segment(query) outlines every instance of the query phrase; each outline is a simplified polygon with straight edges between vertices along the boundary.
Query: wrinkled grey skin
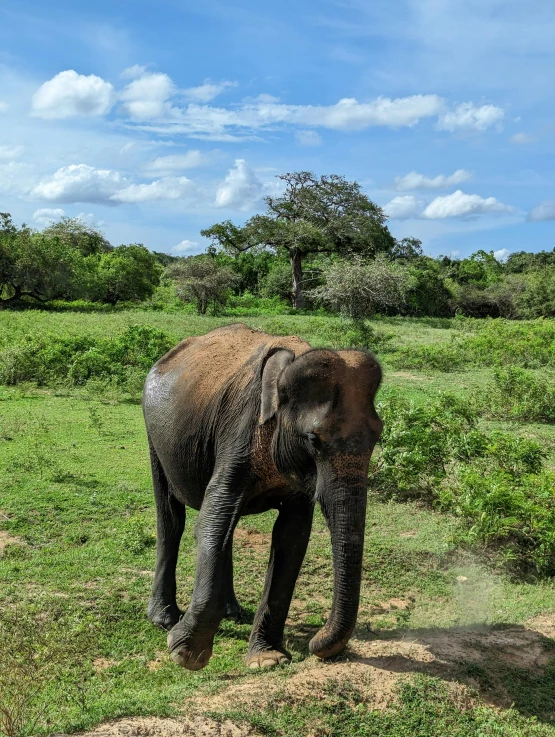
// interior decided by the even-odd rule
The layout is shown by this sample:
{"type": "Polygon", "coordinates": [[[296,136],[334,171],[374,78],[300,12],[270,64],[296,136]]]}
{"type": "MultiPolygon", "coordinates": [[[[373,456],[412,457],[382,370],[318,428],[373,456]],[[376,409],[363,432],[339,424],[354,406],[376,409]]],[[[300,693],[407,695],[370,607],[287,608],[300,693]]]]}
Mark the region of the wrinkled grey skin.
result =
{"type": "Polygon", "coordinates": [[[188,339],[169,352],[151,370],[145,384],[143,407],[148,435],[157,512],[157,563],[147,614],[152,623],[169,630],[168,643],[174,662],[194,671],[204,667],[211,656],[214,635],[223,617],[239,617],[241,611],[233,590],[232,538],[239,517],[275,509],[279,511],[272,535],[271,553],[262,600],[254,621],[246,662],[250,667],[267,667],[291,660],[283,645],[284,624],[309,539],[315,501],[320,504],[331,533],[334,573],[334,593],[329,620],[310,642],[310,651],[321,658],[334,656],[344,648],[354,629],[359,603],[369,459],[382,428],[373,403],[382,375],[373,355],[360,351],[313,350],[299,338],[270,336],[240,324],[217,329],[201,337],[188,339]],[[184,615],[177,607],[175,571],[187,506],[198,510],[196,575],[192,599],[184,615]]]}

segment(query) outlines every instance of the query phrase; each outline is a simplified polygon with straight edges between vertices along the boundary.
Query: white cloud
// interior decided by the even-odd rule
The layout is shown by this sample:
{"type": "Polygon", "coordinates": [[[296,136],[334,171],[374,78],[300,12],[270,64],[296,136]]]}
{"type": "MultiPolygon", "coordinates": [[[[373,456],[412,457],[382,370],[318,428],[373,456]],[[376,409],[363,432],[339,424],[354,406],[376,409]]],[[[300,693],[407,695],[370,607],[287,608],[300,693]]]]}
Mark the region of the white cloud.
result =
{"type": "Polygon", "coordinates": [[[365,129],[371,126],[406,127],[414,126],[423,118],[439,115],[444,106],[443,100],[436,95],[417,95],[409,97],[393,99],[382,97],[368,103],[361,103],[353,98],[345,98],[331,106],[289,105],[266,99],[259,98],[230,109],[192,103],[185,108],[173,107],[167,102],[151,109],[142,110],[140,114],[129,109],[137,121],[157,120],[158,125],[147,129],[165,133],[169,131],[220,140],[235,140],[227,131],[231,128],[254,130],[272,128],[284,124],[325,128],[344,131],[365,129]]]}
{"type": "Polygon", "coordinates": [[[468,180],[472,177],[472,172],[463,169],[459,169],[450,175],[438,175],[432,178],[429,178],[415,171],[412,171],[402,177],[395,178],[395,188],[400,191],[404,191],[418,189],[444,189],[461,183],[468,180]]]}
{"type": "Polygon", "coordinates": [[[172,108],[169,100],[175,93],[176,89],[174,84],[168,75],[161,73],[146,73],[129,83],[120,94],[120,98],[123,102],[123,110],[135,121],[146,121],[160,118],[172,114],[172,108]]]}
{"type": "Polygon", "coordinates": [[[97,116],[107,114],[111,109],[115,101],[115,93],[112,85],[95,75],[83,76],[72,70],[67,70],[60,73],[42,85],[35,93],[32,100],[32,113],[37,117],[48,119],[61,119],[76,116],[97,116]]]}
{"type": "Polygon", "coordinates": [[[104,203],[109,203],[112,196],[128,185],[128,181],[116,171],[104,169],[99,169],[83,164],[61,167],[50,177],[43,180],[32,190],[31,194],[34,198],[52,202],[69,203],[81,202],[104,203]]]}
{"type": "Polygon", "coordinates": [[[202,85],[186,89],[182,92],[186,98],[199,103],[205,103],[210,101],[223,92],[227,88],[238,87],[237,82],[227,81],[223,81],[219,83],[214,83],[206,79],[202,85]]]}
{"type": "Polygon", "coordinates": [[[527,216],[527,221],[546,221],[555,220],[555,201],[544,201],[529,212],[527,216]]]}
{"type": "Polygon", "coordinates": [[[183,154],[178,154],[159,157],[145,166],[145,170],[160,173],[175,172],[197,167],[205,163],[206,157],[197,150],[190,150],[183,154]]]}
{"type": "Polygon", "coordinates": [[[402,220],[415,217],[418,217],[426,203],[413,195],[404,195],[393,198],[390,202],[383,206],[383,209],[391,219],[395,219],[402,220]]]}
{"type": "Polygon", "coordinates": [[[111,196],[110,200],[122,203],[136,203],[161,200],[172,200],[181,199],[196,193],[196,187],[194,183],[186,177],[166,177],[147,184],[132,184],[119,191],[111,196]]]}
{"type": "Polygon", "coordinates": [[[0,101],[0,113],[6,113],[9,107],[8,103],[4,102],[5,101],[0,101]]]}
{"type": "Polygon", "coordinates": [[[441,114],[438,123],[438,128],[453,132],[460,129],[474,130],[483,131],[494,125],[500,124],[504,117],[504,112],[502,108],[492,105],[475,106],[471,101],[458,105],[454,110],[446,111],[441,114]]]}
{"type": "Polygon", "coordinates": [[[51,209],[53,208],[38,208],[33,214],[33,219],[41,226],[45,226],[49,225],[52,221],[56,221],[65,215],[64,210],[59,208],[51,209]]]}
{"type": "Polygon", "coordinates": [[[24,151],[24,146],[20,145],[16,146],[0,145],[0,161],[8,161],[16,158],[24,151]]]}
{"type": "Polygon", "coordinates": [[[146,70],[146,66],[135,64],[125,69],[121,72],[120,76],[125,79],[135,79],[145,74],[146,70]]]}
{"type": "Polygon", "coordinates": [[[502,248],[502,249],[494,251],[494,256],[497,261],[502,262],[506,260],[510,254],[510,250],[506,248],[502,248]]]}
{"type": "Polygon", "coordinates": [[[28,164],[11,160],[4,163],[0,163],[0,192],[10,195],[26,194],[32,186],[33,182],[32,175],[32,167],[28,164]]]}
{"type": "Polygon", "coordinates": [[[522,145],[527,144],[534,142],[534,137],[528,134],[522,132],[513,135],[509,139],[511,143],[522,145]]]}
{"type": "Polygon", "coordinates": [[[316,131],[310,130],[300,130],[295,132],[295,137],[297,141],[300,145],[308,147],[319,146],[323,143],[322,138],[316,131]]]}
{"type": "Polygon", "coordinates": [[[244,159],[236,159],[234,168],[230,169],[224,180],[217,190],[215,203],[216,207],[224,207],[240,209],[246,209],[260,199],[262,195],[264,187],[254,171],[249,167],[244,159]]]}
{"type": "Polygon", "coordinates": [[[436,197],[425,209],[421,216],[428,219],[441,219],[453,217],[463,217],[481,214],[496,213],[510,213],[514,212],[514,208],[499,202],[495,197],[483,198],[476,194],[472,195],[465,194],[460,189],[449,195],[436,197]]]}
{"type": "Polygon", "coordinates": [[[202,246],[198,242],[185,239],[171,249],[171,253],[177,255],[185,253],[191,253],[197,251],[202,246]]]}

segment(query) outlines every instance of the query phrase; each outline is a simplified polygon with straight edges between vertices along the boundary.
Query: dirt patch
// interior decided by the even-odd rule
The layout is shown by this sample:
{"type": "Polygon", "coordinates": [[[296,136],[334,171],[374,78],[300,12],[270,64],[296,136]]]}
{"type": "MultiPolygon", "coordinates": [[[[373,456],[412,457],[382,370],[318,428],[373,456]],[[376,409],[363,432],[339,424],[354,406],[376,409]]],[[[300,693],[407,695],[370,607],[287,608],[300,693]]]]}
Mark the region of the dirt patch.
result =
{"type": "MultiPolygon", "coordinates": [[[[555,655],[552,644],[538,631],[516,626],[502,628],[426,630],[410,631],[399,637],[388,639],[353,639],[343,657],[326,663],[310,657],[283,679],[284,671],[265,674],[233,684],[219,693],[202,695],[187,703],[187,708],[196,711],[225,711],[231,708],[264,710],[270,702],[289,704],[328,698],[342,692],[348,700],[349,687],[372,708],[383,710],[395,704],[399,686],[413,674],[421,673],[444,679],[451,701],[460,708],[469,708],[482,701],[494,706],[508,708],[515,700],[516,694],[509,691],[505,676],[508,668],[514,668],[536,677],[555,655]]],[[[555,628],[555,614],[549,626],[555,628]]],[[[411,601],[395,600],[400,605],[411,601]]]]}
{"type": "Polygon", "coordinates": [[[0,556],[5,548],[9,545],[23,545],[23,541],[21,539],[11,535],[7,532],[3,530],[0,530],[0,556]]]}
{"type": "Polygon", "coordinates": [[[555,612],[551,612],[551,613],[539,615],[527,621],[526,625],[531,629],[535,630],[546,637],[555,639],[555,612]]]}
{"type": "Polygon", "coordinates": [[[234,535],[234,541],[240,545],[250,547],[258,551],[265,551],[269,550],[271,542],[271,533],[263,533],[247,528],[236,528],[234,535]]]}
{"type": "Polygon", "coordinates": [[[82,733],[81,737],[196,737],[255,737],[258,733],[249,727],[240,727],[227,720],[221,723],[199,716],[191,719],[167,719],[150,717],[140,718],[129,718],[106,723],[89,732],[82,733]]]}
{"type": "Polygon", "coordinates": [[[410,372],[404,371],[399,371],[395,372],[391,372],[387,375],[401,378],[419,381],[430,381],[429,377],[422,376],[420,375],[416,375],[410,372]]]}

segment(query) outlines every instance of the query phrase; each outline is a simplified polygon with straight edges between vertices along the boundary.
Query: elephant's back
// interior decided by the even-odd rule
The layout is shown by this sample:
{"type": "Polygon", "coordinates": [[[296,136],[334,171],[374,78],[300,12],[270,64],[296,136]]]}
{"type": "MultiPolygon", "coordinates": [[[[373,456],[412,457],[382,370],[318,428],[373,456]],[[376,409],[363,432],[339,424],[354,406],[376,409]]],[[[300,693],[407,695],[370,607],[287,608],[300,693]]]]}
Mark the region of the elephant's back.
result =
{"type": "Polygon", "coordinates": [[[211,399],[232,381],[238,391],[246,388],[267,352],[275,346],[287,348],[299,355],[310,349],[309,344],[295,336],[282,337],[269,335],[240,323],[218,328],[204,335],[187,339],[170,351],[155,364],[151,373],[165,383],[164,379],[168,380],[181,395],[193,393],[195,402],[203,403],[203,399],[211,399]]]}

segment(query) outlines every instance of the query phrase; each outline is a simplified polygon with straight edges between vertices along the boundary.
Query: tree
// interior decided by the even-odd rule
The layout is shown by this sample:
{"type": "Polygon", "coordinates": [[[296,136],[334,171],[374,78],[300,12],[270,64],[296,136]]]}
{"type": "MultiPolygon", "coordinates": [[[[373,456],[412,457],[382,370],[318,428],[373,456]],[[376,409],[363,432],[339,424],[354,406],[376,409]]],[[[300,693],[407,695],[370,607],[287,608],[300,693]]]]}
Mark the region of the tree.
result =
{"type": "Polygon", "coordinates": [[[419,239],[411,237],[406,237],[399,241],[396,241],[390,253],[390,257],[395,260],[399,260],[410,261],[423,256],[422,243],[419,239]]]}
{"type": "Polygon", "coordinates": [[[151,297],[155,289],[159,285],[162,269],[154,255],[142,244],[132,244],[128,245],[122,245],[108,252],[102,254],[98,266],[98,274],[103,301],[115,305],[118,301],[143,300],[151,297]]]}
{"type": "Polygon", "coordinates": [[[264,198],[268,209],[265,214],[252,217],[242,228],[228,220],[200,232],[229,253],[236,254],[255,248],[268,249],[287,254],[291,267],[293,307],[303,308],[303,261],[312,254],[322,253],[347,255],[360,254],[373,257],[378,253],[391,251],[395,242],[388,229],[384,212],[363,193],[358,183],[348,181],[343,177],[336,175],[316,177],[310,172],[300,171],[278,176],[286,188],[281,196],[264,198]]]}
{"type": "Polygon", "coordinates": [[[18,301],[25,296],[42,302],[53,299],[74,299],[79,296],[80,282],[79,276],[84,266],[84,259],[79,251],[67,248],[58,238],[36,232],[24,225],[18,229],[13,223],[9,214],[4,213],[0,215],[0,299],[5,304],[18,301]]]}
{"type": "Polygon", "coordinates": [[[346,260],[337,261],[323,268],[325,284],[310,290],[311,297],[326,304],[352,320],[363,320],[386,308],[398,308],[404,304],[407,292],[411,286],[413,280],[407,268],[379,255],[373,260],[366,260],[359,256],[346,260]]]}
{"type": "Polygon", "coordinates": [[[102,232],[94,226],[89,225],[80,218],[72,218],[64,216],[57,222],[53,223],[43,230],[43,235],[47,237],[57,237],[63,245],[79,250],[84,257],[109,251],[113,248],[102,232]]]}
{"type": "Polygon", "coordinates": [[[215,312],[217,304],[225,304],[228,291],[239,282],[240,277],[227,267],[220,265],[214,257],[202,255],[194,257],[182,258],[168,267],[167,274],[176,282],[176,291],[179,298],[185,301],[192,300],[196,302],[198,314],[205,314],[211,301],[215,312]]]}

